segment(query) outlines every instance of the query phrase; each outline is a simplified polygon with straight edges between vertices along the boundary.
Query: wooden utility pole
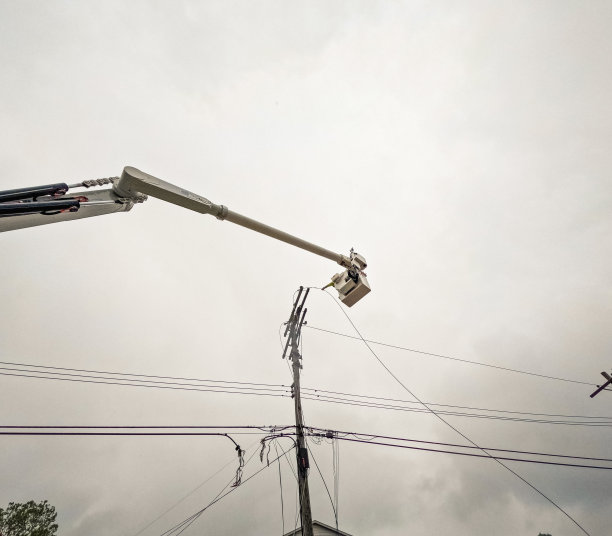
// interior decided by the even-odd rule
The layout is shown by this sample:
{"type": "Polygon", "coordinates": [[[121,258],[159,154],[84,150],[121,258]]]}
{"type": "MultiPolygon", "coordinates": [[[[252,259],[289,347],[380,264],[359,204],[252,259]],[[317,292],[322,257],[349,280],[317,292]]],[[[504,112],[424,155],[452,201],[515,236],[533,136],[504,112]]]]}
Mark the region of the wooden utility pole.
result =
{"type": "Polygon", "coordinates": [[[307,310],[303,307],[310,289],[306,289],[302,299],[303,287],[300,287],[289,320],[286,325],[285,334],[287,341],[283,354],[284,359],[290,347],[289,359],[291,359],[293,376],[292,395],[294,402],[297,440],[296,452],[302,532],[303,536],[313,536],[313,529],[308,480],[309,458],[304,433],[304,429],[300,392],[300,382],[301,356],[299,352],[299,346],[302,326],[305,322],[305,317],[307,310]]]}

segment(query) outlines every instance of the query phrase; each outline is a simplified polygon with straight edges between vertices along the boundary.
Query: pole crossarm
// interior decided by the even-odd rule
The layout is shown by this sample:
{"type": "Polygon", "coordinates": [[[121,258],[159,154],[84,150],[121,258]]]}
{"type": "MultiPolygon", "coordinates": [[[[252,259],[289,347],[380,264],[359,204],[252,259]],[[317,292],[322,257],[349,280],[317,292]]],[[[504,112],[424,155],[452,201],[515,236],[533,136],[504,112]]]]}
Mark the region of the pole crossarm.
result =
{"type": "Polygon", "coordinates": [[[598,386],[598,389],[591,394],[589,398],[593,398],[603,390],[605,390],[608,386],[612,384],[612,376],[611,376],[605,372],[601,372],[602,376],[607,380],[605,383],[600,386],[598,386]]]}

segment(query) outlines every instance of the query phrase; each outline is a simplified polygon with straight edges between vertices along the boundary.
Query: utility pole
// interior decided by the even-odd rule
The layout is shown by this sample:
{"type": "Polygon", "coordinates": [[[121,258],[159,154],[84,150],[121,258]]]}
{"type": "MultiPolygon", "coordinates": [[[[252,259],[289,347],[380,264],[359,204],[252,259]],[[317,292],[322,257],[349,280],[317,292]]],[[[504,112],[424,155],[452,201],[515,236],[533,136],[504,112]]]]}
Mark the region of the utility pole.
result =
{"type": "Polygon", "coordinates": [[[289,356],[291,360],[293,376],[292,395],[294,402],[297,440],[296,455],[298,474],[298,479],[302,532],[302,536],[313,536],[313,529],[308,480],[309,458],[304,433],[304,429],[300,392],[300,382],[301,356],[299,352],[299,346],[301,334],[301,329],[305,322],[305,317],[307,310],[304,305],[309,292],[308,287],[302,297],[304,288],[300,286],[289,320],[286,325],[284,336],[288,338],[282,355],[285,359],[290,346],[290,352],[289,356]]]}

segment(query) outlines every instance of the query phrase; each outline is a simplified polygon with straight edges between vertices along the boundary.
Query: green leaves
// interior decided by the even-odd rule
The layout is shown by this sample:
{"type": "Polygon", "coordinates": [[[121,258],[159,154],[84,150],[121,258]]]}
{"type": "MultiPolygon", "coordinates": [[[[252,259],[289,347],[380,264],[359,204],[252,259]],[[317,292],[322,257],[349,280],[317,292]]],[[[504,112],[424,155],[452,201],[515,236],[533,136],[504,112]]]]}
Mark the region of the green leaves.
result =
{"type": "Polygon", "coordinates": [[[17,503],[11,502],[6,509],[0,508],[0,536],[55,536],[58,526],[55,522],[57,514],[54,507],[45,500],[37,504],[31,500],[26,503],[17,503]]]}

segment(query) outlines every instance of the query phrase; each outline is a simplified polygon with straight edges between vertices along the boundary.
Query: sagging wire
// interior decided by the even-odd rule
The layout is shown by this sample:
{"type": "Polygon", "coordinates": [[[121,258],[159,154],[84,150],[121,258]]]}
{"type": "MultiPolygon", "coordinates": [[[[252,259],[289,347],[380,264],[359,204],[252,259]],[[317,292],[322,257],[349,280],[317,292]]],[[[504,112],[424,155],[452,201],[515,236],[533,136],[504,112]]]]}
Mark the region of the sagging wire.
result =
{"type": "MultiPolygon", "coordinates": [[[[160,536],[170,536],[172,535],[177,536],[187,529],[200,518],[205,511],[217,502],[229,494],[235,491],[237,487],[231,487],[231,479],[205,507],[190,516],[181,522],[161,534],[160,536]],[[229,488],[230,488],[226,493],[225,490],[229,488]]],[[[257,451],[253,451],[253,452],[246,462],[245,467],[249,463],[257,451]]],[[[257,475],[260,470],[246,479],[245,482],[257,475]]]]}
{"type": "Polygon", "coordinates": [[[482,451],[484,456],[489,458],[511,473],[546,500],[556,508],[573,523],[587,536],[591,536],[587,530],[573,517],[557,503],[524,477],[504,463],[500,459],[493,456],[444,418],[429,405],[419,397],[403,382],[398,377],[375,352],[363,336],[351,318],[343,308],[339,301],[331,294],[323,290],[337,305],[357,334],[369,351],[378,362],[396,382],[418,402],[440,421],[478,449],[482,451]]]}
{"type": "Polygon", "coordinates": [[[245,465],[244,458],[245,451],[241,449],[240,445],[230,436],[227,434],[223,434],[234,443],[235,447],[238,457],[238,467],[236,471],[234,482],[231,485],[231,487],[237,487],[241,484],[242,476],[242,471],[245,465]]]}
{"type": "MultiPolygon", "coordinates": [[[[167,514],[177,506],[201,488],[221,472],[233,462],[233,458],[232,458],[214,473],[199,484],[171,506],[164,511],[137,532],[131,536],[138,536],[167,514]]],[[[254,447],[257,442],[256,440],[247,447],[247,451],[254,447]]],[[[223,488],[223,489],[227,489],[227,485],[223,488]]]]}
{"type": "MultiPolygon", "coordinates": [[[[273,433],[261,439],[260,460],[263,464],[264,456],[266,457],[266,465],[268,468],[270,464],[269,455],[271,445],[273,441],[277,451],[277,444],[279,439],[284,438],[290,439],[293,443],[293,448],[297,449],[297,441],[291,436],[296,434],[294,433],[284,433],[273,433]]],[[[301,503],[299,495],[299,480],[297,474],[286,455],[287,451],[285,451],[281,456],[277,456],[272,462],[277,461],[279,462],[279,476],[281,488],[281,504],[283,520],[283,535],[284,533],[284,505],[282,495],[282,479],[280,475],[280,457],[285,457],[286,460],[297,483],[296,492],[296,505],[295,509],[296,513],[294,532],[297,532],[298,519],[300,516],[301,512],[297,505],[301,503]]]]}
{"type": "MultiPolygon", "coordinates": [[[[340,531],[339,530],[338,525],[338,517],[336,508],[330,492],[324,477],[319,467],[313,450],[310,450],[310,454],[313,460],[323,483],[331,504],[336,526],[336,532],[340,531]]],[[[310,435],[309,440],[314,443],[312,435],[311,437],[310,435]]],[[[320,445],[320,440],[319,443],[320,445]]]]}
{"type": "Polygon", "coordinates": [[[339,446],[339,442],[337,437],[332,438],[333,464],[334,486],[334,498],[336,517],[336,522],[337,524],[336,528],[338,531],[339,515],[339,479],[340,467],[339,446]]]}
{"type": "Polygon", "coordinates": [[[286,438],[291,439],[295,447],[297,448],[297,444],[295,440],[292,436],[296,434],[294,433],[286,434],[288,433],[283,433],[275,434],[273,433],[261,439],[260,461],[263,463],[264,456],[264,452],[266,452],[266,447],[267,445],[266,462],[268,467],[270,464],[269,455],[271,446],[271,442],[280,438],[286,438]]]}
{"type": "MultiPolygon", "coordinates": [[[[263,458],[266,445],[268,441],[268,448],[266,457],[267,465],[268,467],[270,465],[269,454],[270,453],[271,441],[283,437],[289,437],[296,446],[296,442],[291,436],[286,433],[275,434],[276,430],[285,430],[292,427],[290,426],[285,426],[277,427],[271,426],[269,430],[271,434],[262,438],[261,443],[262,447],[260,453],[260,460],[263,464],[263,458]]],[[[230,487],[237,487],[241,484],[244,465],[245,465],[244,458],[245,451],[241,449],[239,445],[228,435],[226,436],[234,442],[237,453],[238,453],[239,465],[236,471],[236,474],[234,482],[230,487]]]]}
{"type": "Polygon", "coordinates": [[[280,493],[281,507],[282,533],[284,536],[285,532],[284,509],[283,487],[282,480],[282,474],[280,461],[280,457],[278,453],[278,445],[276,440],[274,443],[275,450],[277,457],[278,467],[279,479],[280,493]]]}
{"type": "MultiPolygon", "coordinates": [[[[210,501],[207,505],[175,526],[161,534],[161,536],[169,536],[173,534],[177,536],[192,525],[206,510],[237,489],[237,487],[233,487],[224,493],[225,489],[231,486],[229,482],[217,495],[214,499],[210,501]]],[[[245,479],[242,483],[243,484],[249,481],[263,471],[267,467],[263,467],[245,479]]],[[[285,451],[277,458],[270,463],[273,463],[288,454],[292,449],[289,449],[285,451]]],[[[257,451],[253,451],[253,452],[246,462],[245,467],[249,463],[257,451]]],[[[283,437],[290,437],[286,435],[283,437]]]]}
{"type": "Polygon", "coordinates": [[[260,461],[263,463],[264,452],[266,448],[267,445],[268,449],[266,457],[267,461],[267,466],[269,466],[269,453],[271,445],[271,441],[269,441],[266,445],[266,438],[261,439],[261,449],[259,457],[260,457],[260,461]]]}

